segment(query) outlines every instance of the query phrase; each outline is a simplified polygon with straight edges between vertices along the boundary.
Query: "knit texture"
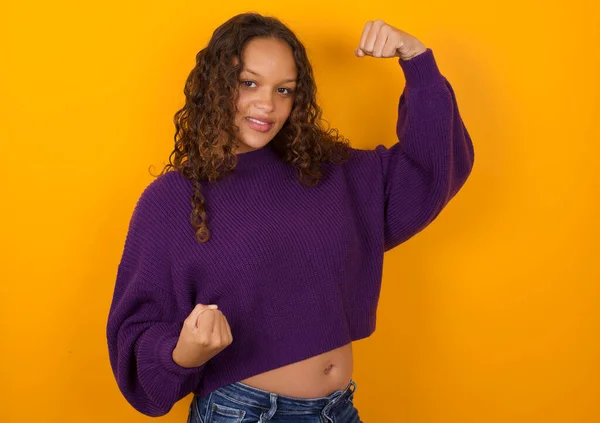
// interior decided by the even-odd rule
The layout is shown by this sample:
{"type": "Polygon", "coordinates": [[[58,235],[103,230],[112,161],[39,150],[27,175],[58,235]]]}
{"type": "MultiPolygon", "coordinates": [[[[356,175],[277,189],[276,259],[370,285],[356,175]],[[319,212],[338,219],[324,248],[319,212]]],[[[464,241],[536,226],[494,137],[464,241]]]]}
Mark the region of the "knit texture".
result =
{"type": "Polygon", "coordinates": [[[301,185],[296,170],[282,160],[270,146],[238,155],[240,161],[234,172],[218,182],[203,183],[211,238],[207,243],[197,242],[190,222],[192,183],[175,170],[158,177],[145,188],[133,211],[118,269],[107,325],[107,338],[110,361],[119,389],[132,407],[149,416],[166,415],[175,403],[192,392],[204,396],[222,386],[323,353],[373,334],[376,324],[376,313],[381,285],[384,253],[409,239],[430,224],[464,184],[473,167],[474,155],[472,142],[460,116],[453,89],[439,69],[431,49],[408,61],[398,60],[407,81],[399,100],[397,128],[398,142],[389,148],[380,143],[373,149],[354,149],[350,160],[341,165],[325,164],[326,174],[314,188],[301,185]],[[230,323],[234,342],[201,367],[187,369],[176,364],[171,357],[184,321],[197,303],[218,305],[230,323]]]}

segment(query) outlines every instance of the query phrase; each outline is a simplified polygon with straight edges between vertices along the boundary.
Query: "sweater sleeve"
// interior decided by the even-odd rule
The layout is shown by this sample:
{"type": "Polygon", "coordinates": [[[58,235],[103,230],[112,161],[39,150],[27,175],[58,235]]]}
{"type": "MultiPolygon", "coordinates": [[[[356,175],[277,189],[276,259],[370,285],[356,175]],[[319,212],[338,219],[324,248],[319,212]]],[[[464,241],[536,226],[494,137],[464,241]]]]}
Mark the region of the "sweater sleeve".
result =
{"type": "Polygon", "coordinates": [[[167,414],[175,403],[190,393],[200,381],[204,366],[185,368],[172,361],[172,352],[178,340],[184,319],[191,310],[184,312],[178,305],[173,290],[166,226],[162,215],[166,214],[157,197],[157,185],[155,180],[144,192],[136,204],[129,226],[121,259],[118,267],[112,302],[109,312],[106,331],[110,363],[119,389],[129,403],[137,410],[146,415],[155,417],[167,414]]]}
{"type": "Polygon", "coordinates": [[[407,61],[398,60],[405,74],[406,84],[399,101],[396,132],[399,141],[389,148],[379,144],[375,149],[381,161],[384,187],[384,250],[388,251],[417,234],[436,218],[445,206],[466,182],[474,164],[474,153],[472,141],[460,116],[454,92],[449,82],[440,72],[431,49],[407,61]]]}

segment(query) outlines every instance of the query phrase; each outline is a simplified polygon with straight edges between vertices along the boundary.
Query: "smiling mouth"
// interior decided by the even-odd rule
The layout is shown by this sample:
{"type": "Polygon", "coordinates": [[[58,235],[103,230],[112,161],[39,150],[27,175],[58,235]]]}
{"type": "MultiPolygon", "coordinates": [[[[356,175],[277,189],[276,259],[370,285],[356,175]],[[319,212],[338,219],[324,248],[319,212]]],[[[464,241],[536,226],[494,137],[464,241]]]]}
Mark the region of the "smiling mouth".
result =
{"type": "Polygon", "coordinates": [[[274,123],[265,122],[255,118],[247,117],[246,118],[247,123],[248,121],[248,126],[251,128],[260,132],[266,132],[270,130],[273,124],[274,123]]]}

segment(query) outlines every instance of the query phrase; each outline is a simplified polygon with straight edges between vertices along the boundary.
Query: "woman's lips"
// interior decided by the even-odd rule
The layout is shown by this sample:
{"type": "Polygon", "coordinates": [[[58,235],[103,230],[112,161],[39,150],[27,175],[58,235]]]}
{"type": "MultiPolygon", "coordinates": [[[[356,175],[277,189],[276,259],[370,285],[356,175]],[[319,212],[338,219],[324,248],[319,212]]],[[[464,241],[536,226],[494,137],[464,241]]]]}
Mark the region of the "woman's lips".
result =
{"type": "Polygon", "coordinates": [[[264,121],[261,120],[257,118],[247,117],[246,118],[247,123],[248,121],[248,126],[256,131],[264,133],[264,132],[268,132],[271,128],[273,124],[272,122],[264,121]]]}

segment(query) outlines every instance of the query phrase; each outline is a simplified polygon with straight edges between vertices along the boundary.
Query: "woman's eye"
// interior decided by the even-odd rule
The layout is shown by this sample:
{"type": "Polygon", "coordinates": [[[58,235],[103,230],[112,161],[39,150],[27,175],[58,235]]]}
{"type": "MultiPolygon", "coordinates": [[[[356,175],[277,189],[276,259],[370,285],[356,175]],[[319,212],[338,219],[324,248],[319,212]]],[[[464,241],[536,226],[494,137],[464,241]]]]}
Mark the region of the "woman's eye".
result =
{"type": "MultiPolygon", "coordinates": [[[[256,88],[257,85],[256,82],[248,80],[244,80],[240,83],[244,86],[248,88],[256,88]]],[[[283,87],[281,87],[277,89],[278,92],[285,95],[291,95],[293,92],[293,90],[289,88],[283,87]]]]}

